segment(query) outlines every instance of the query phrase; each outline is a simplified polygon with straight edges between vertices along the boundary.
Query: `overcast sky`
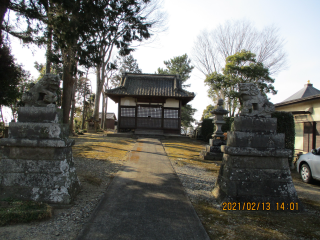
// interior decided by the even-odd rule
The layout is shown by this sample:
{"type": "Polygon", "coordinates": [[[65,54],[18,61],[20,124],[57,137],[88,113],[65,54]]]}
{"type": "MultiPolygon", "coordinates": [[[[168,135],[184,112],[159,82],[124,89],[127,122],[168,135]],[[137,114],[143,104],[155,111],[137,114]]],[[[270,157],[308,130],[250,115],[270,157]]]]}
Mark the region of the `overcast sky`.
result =
{"type": "MultiPolygon", "coordinates": [[[[158,35],[155,41],[151,44],[140,46],[133,54],[144,73],[154,73],[158,67],[164,67],[163,61],[187,53],[192,60],[192,49],[198,35],[204,30],[211,31],[218,25],[228,20],[238,20],[245,19],[253,22],[256,28],[260,29],[272,25],[279,28],[279,35],[286,40],[285,49],[288,55],[288,68],[272,78],[276,78],[274,85],[278,95],[269,95],[273,103],[281,102],[302,88],[309,79],[315,88],[320,89],[320,45],[320,0],[314,0],[196,0],[163,0],[163,10],[168,14],[168,30],[158,35]]],[[[204,85],[204,75],[195,68],[188,82],[192,85],[188,90],[196,93],[196,97],[190,104],[198,110],[195,115],[196,120],[200,119],[204,108],[210,104],[215,104],[207,96],[207,89],[204,85]]],[[[33,66],[35,61],[45,63],[44,49],[22,47],[16,39],[12,44],[12,51],[18,62],[23,64],[26,70],[30,71],[35,78],[39,75],[33,66]]],[[[108,111],[117,113],[117,106],[110,100],[108,111]]],[[[93,87],[95,79],[93,73],[91,77],[93,87]]]]}

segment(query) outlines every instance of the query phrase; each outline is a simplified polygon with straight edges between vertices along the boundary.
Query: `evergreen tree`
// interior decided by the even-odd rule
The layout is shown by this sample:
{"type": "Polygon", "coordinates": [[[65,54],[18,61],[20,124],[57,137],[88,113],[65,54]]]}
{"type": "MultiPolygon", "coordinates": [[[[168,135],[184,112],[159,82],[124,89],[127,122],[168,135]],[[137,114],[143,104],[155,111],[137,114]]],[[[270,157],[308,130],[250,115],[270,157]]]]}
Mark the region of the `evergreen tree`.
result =
{"type": "MultiPolygon", "coordinates": [[[[191,65],[191,60],[189,59],[188,58],[187,54],[183,54],[185,55],[174,57],[174,58],[164,62],[166,69],[160,68],[157,69],[157,73],[160,74],[179,74],[180,76],[180,78],[183,84],[190,78],[190,74],[192,71],[194,67],[194,66],[191,65]]],[[[190,87],[190,85],[183,85],[183,87],[190,87]]]]}
{"type": "Polygon", "coordinates": [[[222,94],[221,98],[224,98],[225,102],[227,103],[230,116],[234,117],[236,109],[239,107],[239,84],[252,82],[256,83],[262,93],[271,93],[276,94],[277,92],[272,84],[275,80],[270,77],[268,68],[264,67],[264,65],[260,62],[256,62],[255,55],[249,51],[244,50],[226,58],[226,64],[222,74],[215,72],[206,76],[205,83],[209,88],[208,92],[210,97],[216,95],[216,91],[220,91],[222,94]]]}
{"type": "Polygon", "coordinates": [[[210,112],[214,110],[215,106],[210,104],[210,105],[207,106],[206,109],[203,110],[203,115],[202,113],[201,121],[203,121],[203,120],[211,117],[214,115],[210,112]]]}
{"type": "MultiPolygon", "coordinates": [[[[185,83],[190,77],[190,73],[191,73],[193,68],[194,68],[191,64],[191,60],[189,59],[188,58],[187,54],[183,54],[185,55],[174,57],[174,58],[167,61],[163,61],[166,67],[165,69],[161,68],[158,68],[156,73],[161,74],[173,74],[171,75],[179,74],[182,83],[185,83]]],[[[194,114],[197,110],[193,108],[190,104],[185,105],[187,106],[182,106],[181,109],[181,125],[184,129],[186,133],[187,128],[191,126],[191,122],[195,121],[194,117],[193,119],[194,114]]],[[[191,85],[187,85],[183,84],[182,87],[188,87],[191,85]]]]}
{"type": "Polygon", "coordinates": [[[111,86],[114,87],[118,87],[120,84],[122,76],[122,74],[126,72],[129,73],[142,73],[142,71],[139,67],[136,59],[130,53],[130,55],[122,57],[118,56],[117,59],[116,64],[117,62],[119,66],[117,72],[110,80],[111,86]]]}

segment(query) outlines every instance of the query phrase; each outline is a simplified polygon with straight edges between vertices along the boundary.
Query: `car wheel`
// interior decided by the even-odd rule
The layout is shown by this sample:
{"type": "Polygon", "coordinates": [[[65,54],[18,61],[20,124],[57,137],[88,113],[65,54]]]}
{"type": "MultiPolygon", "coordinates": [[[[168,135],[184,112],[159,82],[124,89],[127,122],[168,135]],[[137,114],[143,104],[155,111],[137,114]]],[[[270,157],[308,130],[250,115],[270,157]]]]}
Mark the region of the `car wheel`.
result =
{"type": "Polygon", "coordinates": [[[300,169],[300,174],[303,182],[310,183],[312,181],[312,177],[310,167],[309,168],[308,164],[302,164],[301,168],[300,169]]]}

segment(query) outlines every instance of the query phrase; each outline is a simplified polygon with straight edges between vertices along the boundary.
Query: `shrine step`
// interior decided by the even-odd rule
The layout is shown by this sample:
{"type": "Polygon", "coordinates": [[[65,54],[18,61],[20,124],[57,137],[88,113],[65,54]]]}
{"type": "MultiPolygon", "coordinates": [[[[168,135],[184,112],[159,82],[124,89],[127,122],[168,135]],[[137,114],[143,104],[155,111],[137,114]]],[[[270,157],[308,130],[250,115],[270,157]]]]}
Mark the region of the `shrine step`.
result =
{"type": "Polygon", "coordinates": [[[136,135],[159,135],[157,136],[161,135],[164,135],[163,130],[159,130],[147,129],[136,129],[134,133],[136,135]]]}

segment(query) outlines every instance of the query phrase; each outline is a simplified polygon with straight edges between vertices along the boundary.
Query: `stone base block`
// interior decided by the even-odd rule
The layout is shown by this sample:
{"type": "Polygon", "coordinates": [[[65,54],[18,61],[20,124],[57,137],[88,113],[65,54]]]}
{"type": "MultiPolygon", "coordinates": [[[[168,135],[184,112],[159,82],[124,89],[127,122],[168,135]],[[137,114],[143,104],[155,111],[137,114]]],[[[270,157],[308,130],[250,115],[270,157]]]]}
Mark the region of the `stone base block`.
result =
{"type": "Polygon", "coordinates": [[[200,153],[200,157],[205,160],[212,160],[221,161],[223,157],[223,153],[209,152],[205,151],[207,150],[202,150],[200,153]]]}
{"type": "Polygon", "coordinates": [[[270,134],[264,133],[242,132],[229,132],[228,134],[227,145],[229,147],[239,147],[248,148],[246,147],[255,148],[266,148],[285,149],[285,135],[282,133],[274,133],[270,134]]]}
{"type": "Polygon", "coordinates": [[[62,120],[63,110],[55,107],[20,107],[18,110],[18,120],[19,122],[38,123],[62,123],[62,120]]]}
{"type": "Polygon", "coordinates": [[[227,144],[226,143],[226,141],[221,139],[209,139],[209,145],[212,146],[219,146],[227,144]]]}
{"type": "Polygon", "coordinates": [[[30,123],[16,122],[12,122],[10,123],[9,132],[9,138],[19,139],[23,138],[32,139],[66,139],[69,135],[69,128],[68,124],[52,123],[30,123]]]}
{"type": "Polygon", "coordinates": [[[242,156],[235,156],[224,154],[222,163],[216,185],[213,191],[213,195],[217,198],[218,202],[223,203],[227,203],[231,202],[240,203],[252,202],[259,203],[268,203],[270,206],[270,210],[278,211],[283,210],[294,211],[298,211],[302,210],[302,206],[299,200],[292,181],[287,158],[242,156]],[[287,208],[288,203],[288,209],[278,209],[283,202],[287,208]]]}
{"type": "Polygon", "coordinates": [[[208,152],[221,153],[221,146],[214,146],[206,145],[206,149],[204,149],[208,152]]]}
{"type": "Polygon", "coordinates": [[[40,201],[55,204],[70,204],[80,190],[80,182],[77,176],[73,160],[71,147],[61,148],[31,148],[5,147],[4,148],[0,157],[0,199],[11,197],[20,199],[40,201]]]}
{"type": "MultiPolygon", "coordinates": [[[[241,117],[235,117],[234,120],[234,131],[247,132],[257,132],[272,133],[276,133],[277,125],[277,119],[275,118],[252,117],[239,116],[241,117]]],[[[229,132],[228,134],[228,139],[229,137],[229,132]]]]}

